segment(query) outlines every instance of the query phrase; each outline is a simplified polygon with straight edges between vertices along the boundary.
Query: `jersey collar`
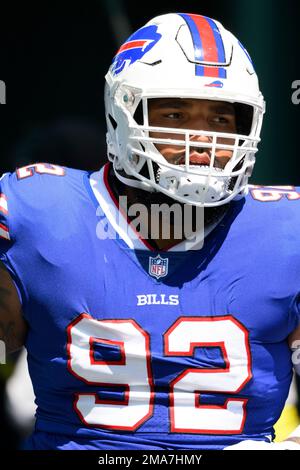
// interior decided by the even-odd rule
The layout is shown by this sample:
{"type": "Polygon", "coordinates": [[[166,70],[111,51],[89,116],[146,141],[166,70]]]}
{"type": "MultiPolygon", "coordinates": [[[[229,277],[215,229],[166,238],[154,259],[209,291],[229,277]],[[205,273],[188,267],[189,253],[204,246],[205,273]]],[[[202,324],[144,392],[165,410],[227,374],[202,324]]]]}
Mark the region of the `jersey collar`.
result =
{"type": "Polygon", "coordinates": [[[117,234],[118,238],[121,238],[128,248],[136,250],[146,250],[155,252],[159,251],[170,252],[180,252],[192,250],[198,250],[202,248],[204,239],[218,224],[221,219],[208,227],[206,227],[204,231],[195,234],[194,240],[184,240],[175,245],[172,246],[168,249],[158,250],[151,246],[146,239],[142,238],[136,231],[134,227],[130,222],[126,215],[119,206],[118,202],[109,184],[108,175],[110,165],[108,162],[101,170],[91,174],[89,179],[91,188],[96,199],[100,206],[100,210],[105,216],[113,231],[117,234]]]}

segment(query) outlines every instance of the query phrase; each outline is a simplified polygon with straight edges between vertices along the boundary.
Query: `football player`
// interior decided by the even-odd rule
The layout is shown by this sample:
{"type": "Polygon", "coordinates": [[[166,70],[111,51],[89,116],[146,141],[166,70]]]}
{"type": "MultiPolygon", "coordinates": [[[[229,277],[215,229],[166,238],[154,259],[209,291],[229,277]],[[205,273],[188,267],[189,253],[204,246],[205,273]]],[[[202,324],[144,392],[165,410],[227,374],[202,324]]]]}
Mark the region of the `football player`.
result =
{"type": "Polygon", "coordinates": [[[173,13],[154,18],[136,32],[120,47],[106,76],[105,97],[109,162],[98,172],[92,173],[41,163],[29,165],[2,177],[0,207],[1,262],[1,335],[10,351],[26,344],[29,368],[37,403],[35,431],[27,444],[29,449],[237,449],[241,448],[300,449],[299,429],[284,443],[273,443],[273,427],[283,408],[291,382],[293,363],[297,368],[300,336],[299,288],[300,256],[297,228],[300,221],[300,192],[294,187],[249,187],[248,182],[255,160],[265,106],[251,59],[242,44],[217,21],[201,15],[173,13]]]}

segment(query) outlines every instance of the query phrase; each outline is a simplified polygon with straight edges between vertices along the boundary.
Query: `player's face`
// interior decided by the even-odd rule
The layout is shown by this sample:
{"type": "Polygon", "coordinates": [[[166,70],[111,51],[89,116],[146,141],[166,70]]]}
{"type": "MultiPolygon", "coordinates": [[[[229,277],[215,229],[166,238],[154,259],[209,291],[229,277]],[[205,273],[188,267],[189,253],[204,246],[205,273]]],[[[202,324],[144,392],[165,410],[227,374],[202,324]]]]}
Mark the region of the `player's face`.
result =
{"type": "MultiPolygon", "coordinates": [[[[234,107],[231,103],[219,101],[191,99],[167,98],[149,99],[149,123],[151,126],[176,128],[219,132],[226,133],[236,133],[236,119],[234,107]]],[[[185,161],[185,150],[184,146],[178,146],[170,144],[155,144],[158,149],[167,161],[172,164],[183,164],[185,161]]],[[[190,146],[190,164],[197,165],[209,165],[210,161],[211,151],[207,148],[194,147],[190,146]]],[[[233,152],[227,149],[216,150],[214,167],[223,168],[231,157],[233,152]]],[[[150,136],[158,138],[170,138],[180,140],[184,139],[184,134],[171,134],[156,132],[152,132],[150,136]]],[[[190,140],[198,142],[212,142],[212,137],[205,135],[193,135],[190,140]]],[[[228,145],[234,145],[234,139],[217,137],[217,143],[222,143],[228,145]]]]}

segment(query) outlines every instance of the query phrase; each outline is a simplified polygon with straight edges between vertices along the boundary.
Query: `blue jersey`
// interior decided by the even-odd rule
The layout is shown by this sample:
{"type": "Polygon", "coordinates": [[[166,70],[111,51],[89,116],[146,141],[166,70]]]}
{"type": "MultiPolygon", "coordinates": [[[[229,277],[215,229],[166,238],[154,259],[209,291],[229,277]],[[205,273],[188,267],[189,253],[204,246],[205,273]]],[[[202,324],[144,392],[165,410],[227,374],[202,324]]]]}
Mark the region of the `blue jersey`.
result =
{"type": "Polygon", "coordinates": [[[26,344],[29,367],[37,402],[36,429],[31,442],[32,448],[127,449],[219,449],[244,439],[267,439],[273,435],[273,426],[279,417],[288,393],[292,372],[291,355],[286,338],[299,324],[300,252],[298,230],[300,223],[300,193],[293,187],[266,188],[254,185],[244,199],[232,202],[224,218],[207,236],[201,249],[188,249],[184,241],[168,250],[158,252],[137,236],[116,205],[107,177],[108,166],[94,174],[53,165],[37,164],[3,175],[1,180],[0,215],[1,257],[17,288],[29,328],[26,344]]]}

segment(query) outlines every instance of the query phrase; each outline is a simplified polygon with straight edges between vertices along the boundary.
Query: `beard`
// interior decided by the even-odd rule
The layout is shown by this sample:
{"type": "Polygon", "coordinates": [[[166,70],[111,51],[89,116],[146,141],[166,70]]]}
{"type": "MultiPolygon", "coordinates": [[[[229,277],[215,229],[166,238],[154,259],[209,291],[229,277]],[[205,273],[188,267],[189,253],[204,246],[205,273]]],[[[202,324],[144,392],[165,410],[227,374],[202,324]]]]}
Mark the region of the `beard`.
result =
{"type": "MultiPolygon", "coordinates": [[[[152,204],[160,206],[166,204],[170,207],[176,203],[180,205],[183,212],[185,203],[182,203],[161,192],[157,191],[150,192],[139,188],[135,188],[124,184],[117,178],[111,164],[108,176],[109,183],[117,200],[119,196],[128,196],[128,206],[135,204],[144,204],[150,210],[152,204]]],[[[216,223],[223,218],[229,207],[230,203],[227,203],[222,205],[213,207],[206,207],[200,210],[204,210],[204,225],[207,229],[211,225],[216,223]]],[[[195,230],[197,217],[196,216],[197,206],[192,206],[192,216],[191,220],[192,230],[195,230]]],[[[124,172],[124,176],[129,177],[124,172]]]]}

